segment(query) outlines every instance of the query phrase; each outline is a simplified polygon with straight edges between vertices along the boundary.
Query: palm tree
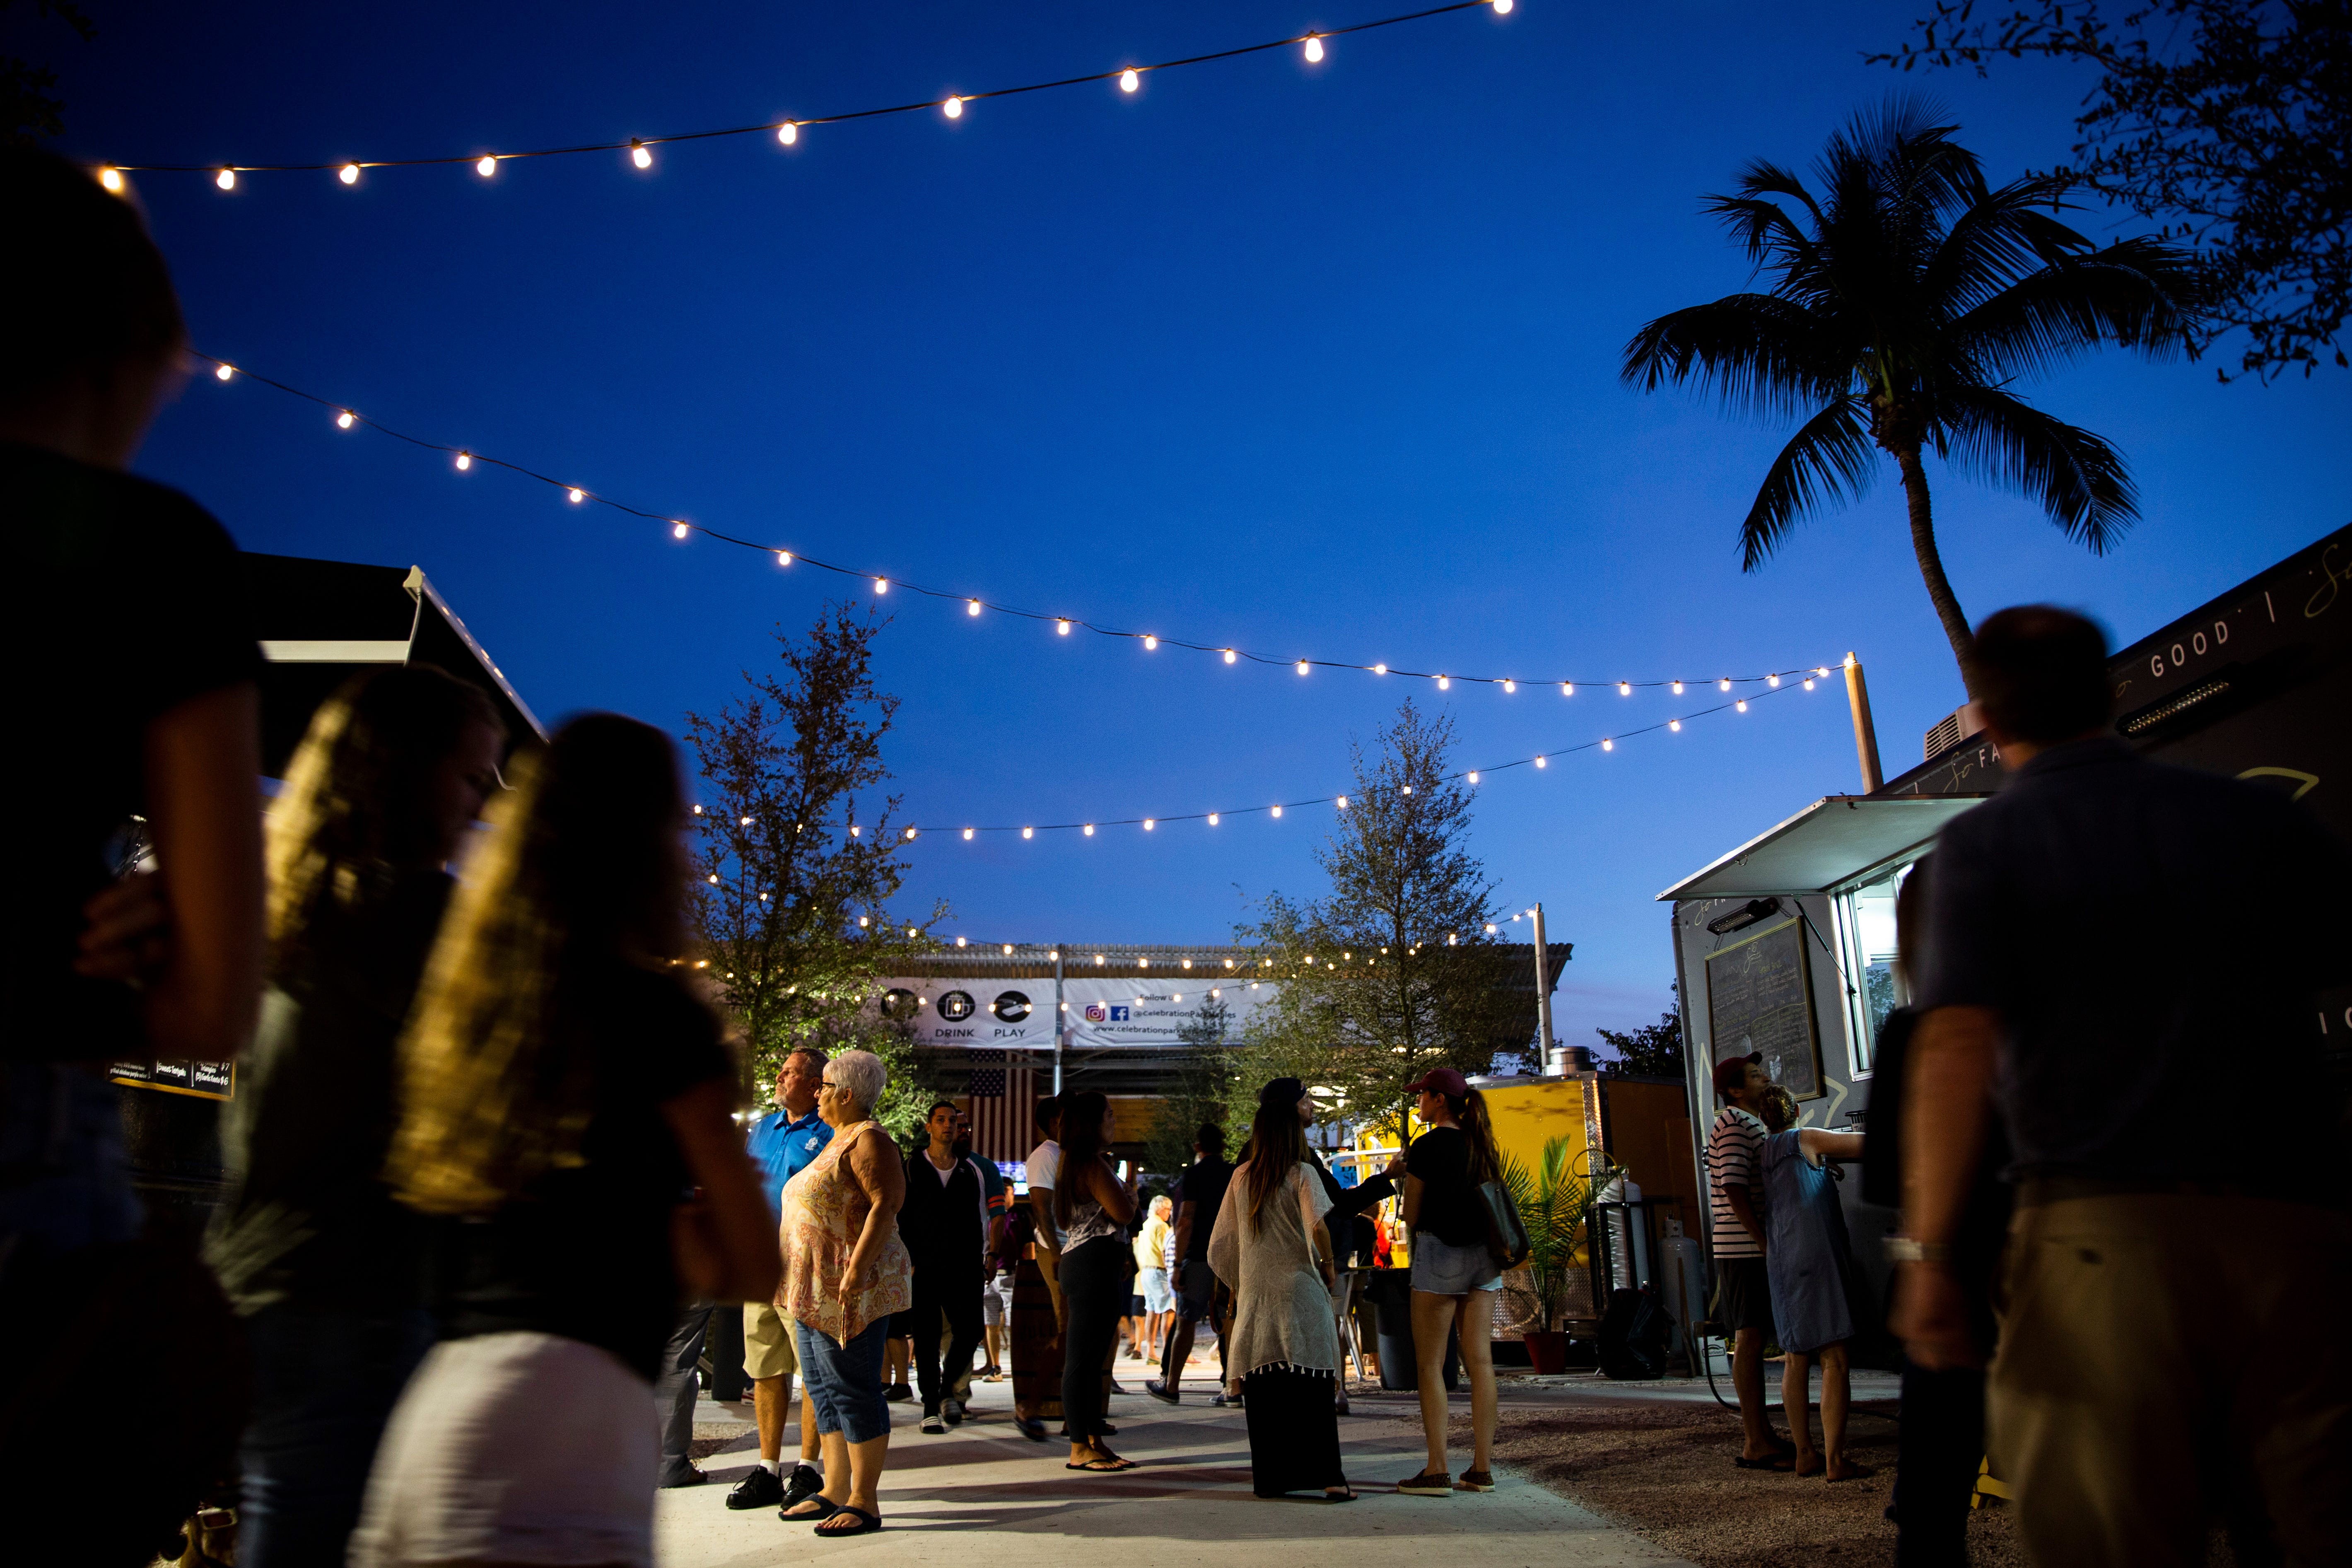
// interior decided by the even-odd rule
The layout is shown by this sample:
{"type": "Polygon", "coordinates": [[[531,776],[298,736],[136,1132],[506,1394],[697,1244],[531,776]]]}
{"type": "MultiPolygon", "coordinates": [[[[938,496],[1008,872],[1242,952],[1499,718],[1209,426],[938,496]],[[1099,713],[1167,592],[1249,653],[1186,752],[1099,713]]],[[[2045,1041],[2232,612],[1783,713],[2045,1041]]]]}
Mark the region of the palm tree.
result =
{"type": "Polygon", "coordinates": [[[1923,451],[2039,502],[2055,526],[2099,555],[2113,548],[2138,516],[2135,490],[2121,456],[2099,437],[2038,410],[2008,390],[2016,378],[2046,372],[2108,342],[2159,360],[2185,351],[2202,300],[2194,267],[2185,253],[2150,237],[2098,246],[2042,211],[2062,206],[2063,183],[2035,176],[1990,189],[1978,161],[1916,100],[1895,100],[1832,137],[1818,167],[1819,201],[1794,173],[1760,159],[1746,166],[1736,195],[1710,196],[1704,210],[1725,220],[1770,288],[1676,311],[1646,324],[1625,348],[1622,380],[1644,391],[1692,380],[1736,409],[1774,418],[1810,416],[1772,464],[1741,530],[1744,571],[1756,572],[1802,517],[1829,501],[1859,500],[1879,468],[1874,447],[1892,457],[1903,479],[1916,562],[1971,697],[1977,694],[1971,633],[1937,555],[1923,451]],[[1773,197],[1801,207],[1800,222],[1773,197]]]}

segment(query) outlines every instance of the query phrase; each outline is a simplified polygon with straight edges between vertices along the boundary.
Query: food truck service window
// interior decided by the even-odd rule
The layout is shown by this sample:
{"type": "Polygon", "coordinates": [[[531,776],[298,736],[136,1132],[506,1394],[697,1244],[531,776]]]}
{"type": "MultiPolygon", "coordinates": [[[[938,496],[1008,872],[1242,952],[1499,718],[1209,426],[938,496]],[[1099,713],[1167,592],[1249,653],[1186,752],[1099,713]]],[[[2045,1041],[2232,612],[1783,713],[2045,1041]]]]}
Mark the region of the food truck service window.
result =
{"type": "Polygon", "coordinates": [[[1853,984],[1848,1005],[1854,1048],[1853,1069],[1858,1076],[1871,1071],[1876,1038],[1888,1015],[1909,999],[1895,968],[1898,951],[1895,910],[1900,886],[1912,868],[1907,863],[1838,895],[1834,901],[1843,964],[1853,984]]]}

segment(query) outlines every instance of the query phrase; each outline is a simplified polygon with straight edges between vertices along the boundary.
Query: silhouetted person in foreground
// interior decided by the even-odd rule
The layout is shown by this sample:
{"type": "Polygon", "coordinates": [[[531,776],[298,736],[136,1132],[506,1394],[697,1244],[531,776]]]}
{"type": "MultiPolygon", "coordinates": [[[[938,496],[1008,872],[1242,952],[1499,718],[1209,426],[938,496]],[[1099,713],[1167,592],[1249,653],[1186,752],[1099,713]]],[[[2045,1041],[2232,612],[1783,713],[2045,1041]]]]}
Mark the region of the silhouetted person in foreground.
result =
{"type": "Polygon", "coordinates": [[[0,1473],[48,1518],[73,1520],[78,1562],[144,1564],[211,1482],[230,1471],[242,1398],[233,1328],[216,1286],[187,1251],[142,1243],[107,1063],[157,1057],[228,1062],[250,1034],[258,993],[262,912],[256,647],[233,542],[188,498],[124,471],[182,374],[186,338],[169,275],[135,208],[63,160],[26,149],[0,151],[0,551],[9,596],[0,650],[9,669],[8,875],[0,903],[0,1473]],[[140,1462],[100,1465],[68,1441],[68,1413],[120,1373],[124,1347],[135,1345],[141,1373],[140,1462]],[[152,847],[152,869],[128,875],[152,847]]]}
{"type": "Polygon", "coordinates": [[[1977,632],[1975,691],[2011,777],[2002,793],[1945,827],[1937,851],[1905,1110],[1904,1221],[1914,1260],[1902,1263],[1895,1324],[1914,1361],[1929,1367],[1970,1363],[1979,1353],[1951,1257],[1997,1091],[2019,1184],[2001,1287],[2004,1320],[1988,1390],[1992,1465],[2015,1490],[2020,1534],[2042,1568],[2165,1568],[2202,1563],[2208,1516],[2229,1508],[2253,1554],[2308,1566],[2352,1561],[2352,1355],[2339,1317],[2352,1289],[2352,1218],[2343,1209],[2341,1113],[2323,1074],[2315,991],[2352,976],[2352,858],[2298,805],[2248,784],[2146,762],[2110,732],[2105,641],[2095,626],[2063,610],[2034,605],[1995,614],[1977,632]]]}

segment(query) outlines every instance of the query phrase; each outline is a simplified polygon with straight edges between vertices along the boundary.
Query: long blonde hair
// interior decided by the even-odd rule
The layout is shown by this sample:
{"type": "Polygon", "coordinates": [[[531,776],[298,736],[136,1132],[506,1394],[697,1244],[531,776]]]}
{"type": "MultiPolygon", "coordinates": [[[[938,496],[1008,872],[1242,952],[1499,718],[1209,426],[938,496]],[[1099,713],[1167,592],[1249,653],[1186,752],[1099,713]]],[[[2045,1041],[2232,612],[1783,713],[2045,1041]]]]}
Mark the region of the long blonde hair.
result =
{"type": "Polygon", "coordinates": [[[680,795],[674,750],[657,730],[610,714],[591,714],[564,725],[545,752],[524,755],[511,771],[511,787],[489,809],[490,829],[445,919],[400,1046],[401,1111],[384,1175],[403,1203],[431,1215],[485,1215],[501,1207],[546,1171],[577,1164],[594,1092],[593,1055],[565,1005],[579,983],[607,968],[677,950],[683,862],[678,845],[680,795]]]}

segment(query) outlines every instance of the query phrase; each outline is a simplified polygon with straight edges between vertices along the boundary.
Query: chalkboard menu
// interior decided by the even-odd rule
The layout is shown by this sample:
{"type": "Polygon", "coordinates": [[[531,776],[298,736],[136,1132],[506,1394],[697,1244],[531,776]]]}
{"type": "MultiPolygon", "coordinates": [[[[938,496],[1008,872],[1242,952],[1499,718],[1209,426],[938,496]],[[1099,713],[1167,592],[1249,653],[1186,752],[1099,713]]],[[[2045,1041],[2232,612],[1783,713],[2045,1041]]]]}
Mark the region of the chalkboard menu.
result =
{"type": "Polygon", "coordinates": [[[118,1084],[221,1100],[234,1099],[234,1064],[165,1058],[145,1061],[116,1062],[109,1069],[110,1079],[118,1084]]]}
{"type": "Polygon", "coordinates": [[[1800,1100],[1820,1098],[1824,1094],[1801,921],[1791,919],[1763,928],[1706,956],[1711,1047],[1716,1062],[1760,1051],[1766,1074],[1800,1100]]]}

